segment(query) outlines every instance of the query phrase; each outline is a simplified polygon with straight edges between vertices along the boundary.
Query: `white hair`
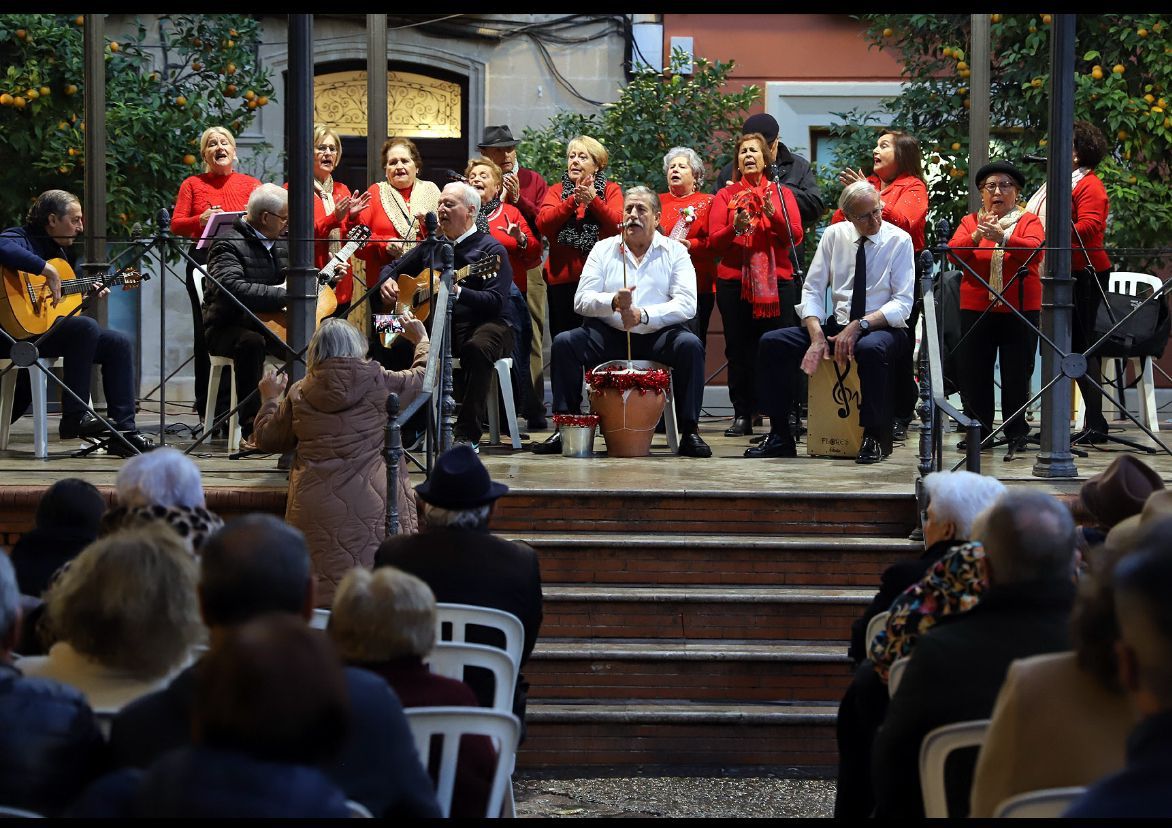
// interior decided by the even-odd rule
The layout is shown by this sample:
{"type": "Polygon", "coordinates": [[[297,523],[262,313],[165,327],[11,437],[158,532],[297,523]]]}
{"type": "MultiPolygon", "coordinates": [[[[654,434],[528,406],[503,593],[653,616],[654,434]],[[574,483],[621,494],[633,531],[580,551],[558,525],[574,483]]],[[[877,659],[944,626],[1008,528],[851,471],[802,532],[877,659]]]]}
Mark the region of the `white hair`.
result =
{"type": "Polygon", "coordinates": [[[491,512],[492,505],[488,504],[464,509],[450,509],[437,506],[423,501],[423,515],[425,523],[429,526],[435,528],[454,528],[477,529],[486,526],[491,512]]]}
{"type": "Polygon", "coordinates": [[[848,206],[861,199],[865,196],[874,197],[877,201],[880,197],[879,193],[869,181],[865,180],[859,180],[850,184],[845,187],[840,195],[838,202],[838,206],[845,214],[849,213],[848,206]]]}
{"type": "Polygon", "coordinates": [[[162,447],[128,459],[119,470],[115,483],[117,496],[120,505],[130,508],[154,504],[192,508],[205,506],[205,498],[199,468],[186,455],[174,448],[162,447]]]}
{"type": "Polygon", "coordinates": [[[277,213],[288,204],[288,191],[278,185],[270,183],[265,183],[253,190],[247,202],[246,215],[250,222],[258,221],[263,212],[277,213]]]}
{"type": "Polygon", "coordinates": [[[678,146],[672,148],[664,155],[663,166],[665,177],[668,173],[670,162],[677,157],[683,156],[688,163],[695,180],[695,186],[698,191],[703,183],[704,171],[704,166],[703,162],[697,153],[689,147],[678,146]]]}
{"type": "Polygon", "coordinates": [[[468,207],[474,217],[479,212],[481,205],[481,200],[479,192],[470,185],[465,182],[452,182],[444,189],[451,188],[460,194],[460,199],[464,205],[468,207]]]}
{"type": "Polygon", "coordinates": [[[942,471],[928,474],[923,479],[923,485],[935,514],[935,519],[941,522],[953,522],[957,539],[972,540],[973,525],[976,517],[995,503],[1006,490],[1005,486],[995,478],[966,471],[942,471]]]}

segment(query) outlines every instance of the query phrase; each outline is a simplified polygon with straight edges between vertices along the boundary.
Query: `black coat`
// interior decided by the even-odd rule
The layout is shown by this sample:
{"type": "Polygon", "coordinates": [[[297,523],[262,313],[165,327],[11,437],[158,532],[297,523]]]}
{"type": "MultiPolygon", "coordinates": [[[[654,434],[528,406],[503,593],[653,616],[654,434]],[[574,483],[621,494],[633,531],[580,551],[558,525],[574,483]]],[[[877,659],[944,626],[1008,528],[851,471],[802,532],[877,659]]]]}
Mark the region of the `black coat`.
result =
{"type": "MultiPolygon", "coordinates": [[[[229,292],[253,313],[284,311],[286,305],[286,290],[283,284],[287,279],[288,251],[286,240],[280,238],[268,250],[256,232],[246,225],[241,216],[233,224],[235,235],[217,240],[211,247],[208,262],[208,272],[229,292]]],[[[245,324],[247,316],[230,297],[226,297],[214,282],[206,280],[203,316],[205,327],[226,327],[245,324]]]]}
{"type": "Polygon", "coordinates": [[[54,816],[70,805],[95,776],[104,769],[105,746],[93,713],[82,694],[74,688],[46,679],[24,676],[12,665],[0,664],[0,804],[54,816]]]}
{"type": "MultiPolygon", "coordinates": [[[[527,545],[506,540],[488,532],[468,529],[429,528],[418,534],[393,536],[384,541],[376,554],[375,566],[393,566],[419,578],[430,586],[438,602],[467,604],[502,610],[517,616],[524,626],[525,636],[521,665],[525,665],[535,645],[543,616],[540,569],[536,551],[527,545]]],[[[519,676],[513,711],[524,721],[527,682],[519,676]]],[[[491,705],[491,685],[483,686],[470,677],[469,682],[484,707],[491,705]]],[[[474,642],[502,646],[502,641],[485,640],[474,642]]]]}
{"type": "MultiPolygon", "coordinates": [[[[365,805],[375,816],[436,817],[440,815],[431,783],[419,760],[401,704],[383,679],[365,670],[349,667],[345,669],[351,711],[350,734],[338,757],[321,770],[351,798],[365,805]]],[[[112,767],[148,768],[167,751],[190,745],[190,718],[195,689],[194,666],[179,674],[166,689],[143,697],[123,708],[114,719],[109,737],[112,767]]]]}
{"type": "MultiPolygon", "coordinates": [[[[62,526],[58,527],[35,528],[23,534],[11,550],[11,557],[21,595],[40,596],[46,589],[52,576],[66,563],[76,557],[82,550],[96,539],[96,531],[77,527],[62,526]]],[[[23,655],[31,654],[21,649],[23,655]]]]}
{"type": "Polygon", "coordinates": [[[491,255],[500,256],[500,264],[497,272],[486,277],[469,277],[461,282],[461,293],[453,308],[453,324],[477,325],[490,320],[499,320],[511,323],[507,314],[510,289],[513,283],[513,276],[508,256],[503,246],[489,234],[476,231],[455,246],[455,266],[457,270],[491,255]]]}
{"type": "MultiPolygon", "coordinates": [[[[873,750],[872,776],[878,817],[923,819],[923,810],[918,765],[921,742],[930,731],[945,724],[989,718],[1009,665],[1013,660],[1069,649],[1069,618],[1076,588],[1068,579],[1002,585],[993,584],[972,610],[944,618],[917,641],[897,692],[891,699],[883,725],[877,733],[873,750]]],[[[949,813],[955,815],[959,806],[967,816],[968,793],[976,751],[957,776],[960,785],[949,784],[949,813]]]]}

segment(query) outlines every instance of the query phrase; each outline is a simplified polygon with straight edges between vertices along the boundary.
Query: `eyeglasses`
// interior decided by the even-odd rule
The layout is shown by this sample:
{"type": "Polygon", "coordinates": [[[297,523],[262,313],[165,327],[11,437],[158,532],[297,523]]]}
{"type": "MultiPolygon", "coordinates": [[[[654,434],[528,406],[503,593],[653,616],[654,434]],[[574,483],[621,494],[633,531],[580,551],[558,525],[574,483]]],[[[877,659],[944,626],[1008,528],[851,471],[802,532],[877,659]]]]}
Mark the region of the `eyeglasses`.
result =
{"type": "Polygon", "coordinates": [[[288,214],[282,215],[267,210],[263,212],[278,218],[277,219],[283,224],[287,224],[289,220],[288,214]]]}
{"type": "Polygon", "coordinates": [[[1007,192],[1018,188],[1017,187],[1016,183],[1010,182],[1001,183],[995,182],[990,182],[980,186],[984,191],[992,193],[994,192],[1003,191],[1007,192]]]}
{"type": "Polygon", "coordinates": [[[315,147],[315,150],[320,153],[332,153],[336,154],[338,152],[338,148],[334,146],[320,145],[315,147]]]}
{"type": "Polygon", "coordinates": [[[857,222],[866,220],[873,217],[879,217],[882,213],[883,205],[881,205],[868,212],[848,217],[852,222],[857,222]]]}

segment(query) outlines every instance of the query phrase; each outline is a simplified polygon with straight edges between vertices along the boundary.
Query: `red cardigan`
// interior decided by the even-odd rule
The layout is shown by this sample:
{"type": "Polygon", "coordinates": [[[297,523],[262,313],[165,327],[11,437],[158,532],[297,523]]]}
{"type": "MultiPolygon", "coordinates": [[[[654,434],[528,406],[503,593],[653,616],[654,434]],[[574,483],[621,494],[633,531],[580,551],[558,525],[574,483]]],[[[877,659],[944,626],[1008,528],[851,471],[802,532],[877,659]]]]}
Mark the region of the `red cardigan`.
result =
{"type": "Polygon", "coordinates": [[[489,219],[489,230],[492,237],[502,244],[507,252],[513,275],[513,281],[524,295],[527,291],[527,271],[540,263],[542,252],[542,244],[536,237],[519,209],[511,204],[502,203],[500,207],[489,219]],[[506,231],[509,222],[519,225],[526,240],[526,247],[521,250],[517,240],[506,231]]]}
{"type": "Polygon", "coordinates": [[[695,220],[689,225],[686,237],[690,256],[696,271],[697,283],[697,295],[715,292],[716,256],[711,247],[708,232],[708,214],[715,197],[710,194],[696,192],[681,198],[668,193],[659,194],[662,211],[661,225],[665,234],[670,234],[679,220],[680,211],[688,207],[695,208],[695,220]]]}
{"type": "Polygon", "coordinates": [[[622,219],[623,193],[618,184],[608,181],[605,186],[603,198],[595,197],[589,204],[579,207],[572,196],[563,200],[561,182],[549,187],[538,214],[538,229],[549,241],[549,255],[545,265],[545,279],[548,284],[560,284],[577,283],[589,252],[557,242],[558,233],[574,214],[580,219],[586,216],[587,210],[599,226],[599,239],[618,234],[618,226],[622,219]]]}
{"type": "MultiPolygon", "coordinates": [[[[717,193],[709,212],[709,243],[714,253],[721,256],[716,271],[716,278],[727,280],[741,280],[744,248],[734,243],[735,231],[730,201],[733,195],[748,186],[740,181],[733,181],[717,193]]],[[[783,211],[778,195],[779,188],[771,183],[767,191],[774,204],[774,217],[763,216],[765,229],[771,234],[777,277],[787,281],[793,279],[793,268],[790,256],[790,238],[796,246],[800,244],[803,237],[800,212],[796,200],[787,185],[781,187],[790,220],[788,227],[785,222],[786,211],[783,211]]]]}
{"type": "Polygon", "coordinates": [[[226,176],[210,173],[205,173],[188,177],[181,183],[171,221],[172,232],[185,237],[199,238],[203,231],[199,217],[209,207],[217,205],[227,212],[245,211],[250,194],[262,183],[257,178],[241,173],[233,172],[226,176]]]}
{"type": "MultiPolygon", "coordinates": [[[[914,252],[918,253],[925,249],[925,230],[928,207],[928,195],[925,183],[920,179],[911,175],[899,175],[884,189],[879,178],[872,174],[866,178],[880,192],[884,206],[882,216],[883,220],[902,229],[912,237],[914,252]]],[[[843,210],[837,209],[832,217],[831,224],[846,220],[843,210]]]]}
{"type": "MultiPolygon", "coordinates": [[[[1016,250],[1006,249],[1002,268],[1003,282],[1008,288],[1002,290],[1010,304],[1022,311],[1040,311],[1042,291],[1039,274],[1040,254],[1031,257],[1032,249],[1042,244],[1045,238],[1043,226],[1037,216],[1031,213],[1024,213],[1006,243],[1006,247],[1029,248],[1016,250]],[[1026,260],[1030,261],[1024,281],[1013,278],[1026,260]]],[[[963,220],[949,243],[951,255],[966,264],[988,282],[992,257],[995,245],[991,240],[983,238],[975,248],[972,236],[977,227],[976,214],[969,214],[963,220]]],[[[962,278],[960,293],[960,306],[962,310],[982,311],[990,306],[989,290],[966,272],[962,278]]],[[[999,302],[992,312],[1009,313],[1009,308],[999,302]]]]}
{"type": "Polygon", "coordinates": [[[1089,263],[1097,272],[1109,270],[1111,266],[1110,258],[1104,250],[1098,248],[1103,248],[1109,205],[1107,192],[1101,180],[1094,171],[1090,171],[1075,186],[1072,193],[1072,219],[1074,226],[1072,237],[1072,270],[1078,271],[1089,263]],[[1083,246],[1088,249],[1084,254],[1083,246]]]}

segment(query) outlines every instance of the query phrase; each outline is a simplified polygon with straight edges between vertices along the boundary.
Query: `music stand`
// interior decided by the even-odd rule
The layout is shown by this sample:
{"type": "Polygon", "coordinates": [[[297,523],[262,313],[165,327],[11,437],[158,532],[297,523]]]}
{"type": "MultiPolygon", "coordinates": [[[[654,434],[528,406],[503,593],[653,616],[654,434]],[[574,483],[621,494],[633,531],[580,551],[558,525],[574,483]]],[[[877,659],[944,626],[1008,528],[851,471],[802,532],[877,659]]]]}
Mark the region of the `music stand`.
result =
{"type": "Polygon", "coordinates": [[[227,237],[233,232],[233,225],[236,219],[244,215],[244,211],[222,212],[211,215],[196,245],[197,251],[209,248],[216,239],[227,237]]]}

